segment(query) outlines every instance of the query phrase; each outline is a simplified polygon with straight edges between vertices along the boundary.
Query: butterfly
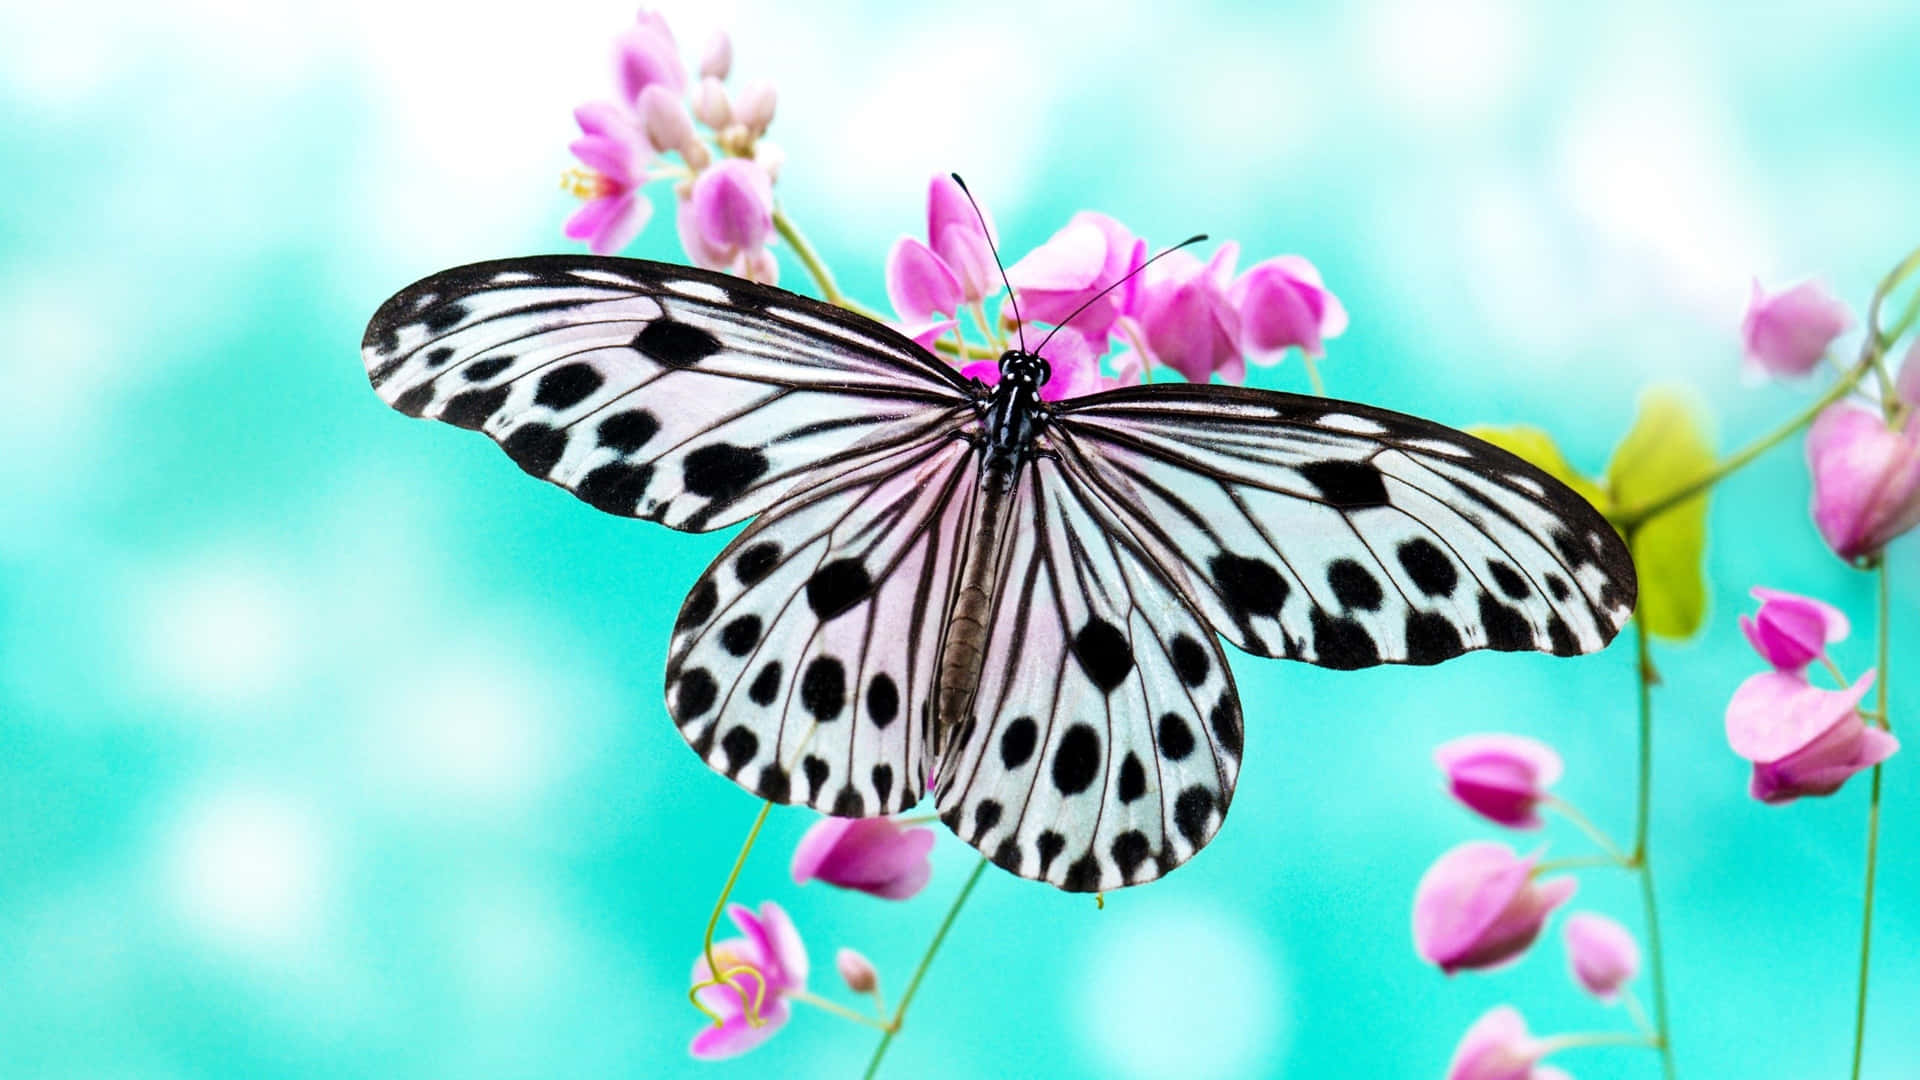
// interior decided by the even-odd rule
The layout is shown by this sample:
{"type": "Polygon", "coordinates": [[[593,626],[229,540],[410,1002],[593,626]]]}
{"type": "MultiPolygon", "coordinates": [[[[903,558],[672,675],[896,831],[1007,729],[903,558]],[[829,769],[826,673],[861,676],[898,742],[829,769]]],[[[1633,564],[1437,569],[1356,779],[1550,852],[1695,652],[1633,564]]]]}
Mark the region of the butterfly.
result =
{"type": "Polygon", "coordinates": [[[1226,385],[1151,384],[1043,402],[1046,360],[1017,348],[1004,355],[997,387],[971,379],[890,328],[836,306],[730,276],[669,264],[609,257],[539,256],[468,265],[426,277],[386,300],[368,324],[362,354],[373,388],[397,410],[485,433],[522,469],[604,511],[698,533],[749,522],[692,587],[673,626],[665,682],[667,712],[705,763],[761,797],[848,817],[901,813],[931,790],[943,822],[1006,871],[1072,891],[1109,890],[1156,879],[1193,857],[1222,827],[1242,761],[1244,718],[1221,639],[1246,652],[1336,668],[1437,663],[1476,649],[1583,654],[1605,647],[1633,612],[1638,586],[1620,535],[1579,495],[1514,455],[1434,422],[1362,405],[1226,385]]]}

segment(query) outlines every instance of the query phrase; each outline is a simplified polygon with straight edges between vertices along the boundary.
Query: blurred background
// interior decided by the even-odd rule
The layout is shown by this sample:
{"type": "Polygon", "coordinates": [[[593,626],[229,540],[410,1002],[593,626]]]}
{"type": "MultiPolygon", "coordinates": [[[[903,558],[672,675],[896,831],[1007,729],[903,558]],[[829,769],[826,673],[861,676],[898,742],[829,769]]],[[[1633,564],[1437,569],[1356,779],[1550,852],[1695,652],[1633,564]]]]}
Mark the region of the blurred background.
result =
{"type": "MultiPolygon", "coordinates": [[[[572,105],[611,93],[610,42],[635,11],[613,0],[499,6],[405,0],[111,2],[0,7],[0,393],[0,1074],[9,1077],[849,1077],[865,1064],[873,1034],[809,1009],[752,1056],[714,1065],[691,1061],[687,975],[707,914],[757,804],[687,752],[660,703],[667,628],[685,590],[723,542],[608,517],[524,476],[484,440],[399,417],[369,392],[357,350],[364,321],[391,291],[443,266],[561,249],[572,105]]],[[[712,27],[735,33],[735,77],[777,82],[782,201],[854,293],[878,305],[887,245],[923,228],[926,178],[957,168],[989,205],[1012,257],[1091,207],[1162,243],[1202,230],[1243,243],[1243,264],[1288,251],[1314,259],[1354,317],[1323,367],[1331,392],[1452,422],[1535,422],[1596,473],[1653,380],[1689,387],[1731,448],[1798,410],[1814,389],[1740,382],[1737,327],[1753,274],[1774,287],[1817,274],[1854,305],[1920,237],[1919,10],[1901,0],[1706,5],[1384,1],[1331,6],[980,3],[932,12],[873,2],[667,4],[691,63],[712,27]]],[[[1515,1003],[1541,1033],[1626,1026],[1572,986],[1556,928],[1515,968],[1447,980],[1414,958],[1408,927],[1413,884],[1443,849],[1493,832],[1442,797],[1430,748],[1472,730],[1529,732],[1566,755],[1562,793],[1623,840],[1632,826],[1633,685],[1628,647],[1578,660],[1479,654],[1442,667],[1337,673],[1240,657],[1248,750],[1229,826],[1200,858],[1162,883],[1092,902],[989,871],[940,958],[882,1075],[1117,1077],[1438,1076],[1466,1025],[1495,1003],[1515,1003]]],[[[1725,698],[1757,666],[1733,623],[1754,583],[1822,595],[1870,626],[1871,582],[1828,555],[1806,517],[1808,483],[1796,440],[1722,486],[1711,507],[1710,618],[1697,640],[1659,649],[1654,840],[1682,1076],[1839,1076],[1851,1036],[1866,784],[1780,809],[1755,804],[1721,730],[1725,698]]],[[[930,889],[907,904],[791,884],[785,864],[811,812],[778,810],[736,896],[785,904],[814,953],[816,990],[845,998],[829,966],[840,944],[865,950],[896,993],[974,855],[942,831],[930,889]]],[[[1920,773],[1907,751],[1889,767],[1868,1076],[1915,1076],[1920,1009],[1920,773]]],[[[1918,693],[1920,549],[1893,546],[1895,728],[1918,693]]],[[[1656,1076],[1646,1051],[1578,1050],[1557,1060],[1581,1078],[1656,1076]]],[[[1572,904],[1641,925],[1630,880],[1592,871],[1572,904]]],[[[665,197],[633,254],[680,259],[665,197]]],[[[1865,632],[1837,650],[1850,673],[1872,663],[1865,632]]],[[[1588,850],[1558,824],[1540,838],[1558,855],[1588,850]]],[[[1257,382],[1303,389],[1295,360],[1257,382]]]]}

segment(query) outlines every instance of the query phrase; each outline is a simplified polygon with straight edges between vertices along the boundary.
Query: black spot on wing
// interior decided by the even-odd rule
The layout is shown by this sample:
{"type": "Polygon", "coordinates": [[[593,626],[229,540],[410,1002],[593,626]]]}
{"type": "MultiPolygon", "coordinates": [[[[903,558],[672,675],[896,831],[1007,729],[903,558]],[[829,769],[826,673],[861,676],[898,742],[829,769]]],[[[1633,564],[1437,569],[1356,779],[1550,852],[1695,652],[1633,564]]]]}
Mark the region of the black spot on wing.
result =
{"type": "Polygon", "coordinates": [[[1458,572],[1452,562],[1437,545],[1423,537],[1406,541],[1397,547],[1397,557],[1403,569],[1415,585],[1429,596],[1442,597],[1451,595],[1458,582],[1458,572]]]}
{"type": "Polygon", "coordinates": [[[1037,726],[1033,718],[1022,716],[1011,721],[1002,732],[1000,743],[1000,752],[1003,765],[1009,772],[1022,767],[1030,760],[1035,749],[1037,740],[1037,726]]]}
{"type": "Polygon", "coordinates": [[[436,395],[433,381],[427,381],[412,387],[397,397],[392,405],[397,410],[412,417],[421,417],[436,395]]]}
{"type": "Polygon", "coordinates": [[[808,803],[817,804],[822,786],[830,776],[830,768],[827,762],[819,756],[808,754],[803,761],[803,772],[808,781],[809,787],[808,803]]]}
{"type": "Polygon", "coordinates": [[[743,585],[752,586],[765,578],[776,566],[782,552],[778,544],[770,541],[764,541],[746,548],[735,559],[735,574],[743,585]]]}
{"type": "Polygon", "coordinates": [[[1488,570],[1495,582],[1508,597],[1517,600],[1522,600],[1528,597],[1531,591],[1525,579],[1510,565],[1502,560],[1488,560],[1488,570]]]}
{"type": "Polygon", "coordinates": [[[423,324],[430,332],[439,333],[448,330],[460,323],[467,316],[468,310],[464,303],[450,302],[438,306],[428,311],[422,319],[423,324]]]}
{"type": "Polygon", "coordinates": [[[505,371],[516,361],[513,356],[493,356],[475,361],[464,368],[461,373],[463,379],[470,382],[482,382],[490,380],[505,371]]]}
{"type": "Polygon", "coordinates": [[[1069,865],[1061,885],[1064,890],[1076,892],[1089,892],[1098,888],[1100,877],[1098,862],[1093,854],[1089,851],[1069,865]]]}
{"type": "Polygon", "coordinates": [[[534,403],[558,411],[572,408],[586,399],[603,385],[604,378],[592,365],[584,362],[575,362],[553,369],[541,377],[537,387],[534,403]]]}
{"type": "Polygon", "coordinates": [[[1145,779],[1144,768],[1135,752],[1129,751],[1123,762],[1119,775],[1117,796],[1123,804],[1131,803],[1145,793],[1145,779]]]}
{"type": "Polygon", "coordinates": [[[1367,462],[1330,460],[1308,463],[1297,470],[1318,492],[1321,499],[1336,508],[1353,509],[1386,505],[1388,498],[1379,468],[1367,462]]]}
{"type": "Polygon", "coordinates": [[[756,676],[748,689],[748,697],[753,703],[763,707],[771,705],[775,701],[780,689],[782,670],[781,662],[774,660],[765,665],[756,676]]]}
{"type": "Polygon", "coordinates": [[[719,635],[719,641],[723,649],[729,654],[736,657],[744,657],[759,643],[762,627],[762,621],[757,615],[745,614],[730,620],[722,629],[719,635]]]}
{"type": "Polygon", "coordinates": [[[726,756],[727,762],[726,770],[729,777],[735,776],[743,766],[754,758],[760,743],[754,732],[743,726],[735,725],[721,738],[721,747],[726,756]]]}
{"type": "Polygon", "coordinates": [[[1341,558],[1332,562],[1327,568],[1327,579],[1330,588],[1343,608],[1375,611],[1379,609],[1384,599],[1382,588],[1374,575],[1354,559],[1341,558]]]}
{"type": "Polygon", "coordinates": [[[683,725],[703,715],[713,706],[718,694],[718,685],[710,673],[703,668],[693,668],[683,673],[676,684],[672,711],[677,724],[683,725]]]}
{"type": "Polygon", "coordinates": [[[843,787],[836,797],[830,812],[833,816],[848,817],[865,817],[865,802],[862,794],[850,784],[843,787]]]}
{"type": "Polygon", "coordinates": [[[1488,647],[1500,651],[1525,651],[1535,649],[1535,644],[1531,624],[1521,612],[1498,601],[1491,592],[1481,592],[1479,600],[1479,615],[1486,632],[1488,647]]]}
{"type": "Polygon", "coordinates": [[[1158,725],[1157,744],[1162,755],[1170,760],[1179,761],[1190,755],[1196,744],[1194,734],[1184,718],[1175,713],[1169,712],[1162,715],[1158,725]]]}
{"type": "Polygon", "coordinates": [[[883,729],[890,725],[898,714],[900,699],[897,685],[891,676],[883,672],[875,675],[869,682],[866,697],[865,714],[875,727],[883,729]]]}
{"type": "Polygon", "coordinates": [[[1175,823],[1180,832],[1193,847],[1198,848],[1210,837],[1217,803],[1214,792],[1205,786],[1193,785],[1182,791],[1176,800],[1174,815],[1175,823]]]}
{"type": "Polygon", "coordinates": [[[845,668],[838,659],[821,655],[810,662],[802,676],[800,690],[801,703],[817,722],[827,722],[835,719],[844,708],[846,699],[845,668]]]}
{"type": "Polygon", "coordinates": [[[1039,873],[1043,876],[1047,874],[1049,866],[1064,851],[1065,841],[1064,835],[1052,830],[1043,830],[1037,839],[1036,846],[1041,860],[1039,873]]]}
{"type": "Polygon", "coordinates": [[[1082,723],[1073,724],[1063,735],[1055,751],[1052,767],[1052,779],[1056,788],[1062,795],[1069,796],[1084,792],[1091,786],[1099,771],[1101,763],[1101,745],[1099,736],[1092,726],[1082,723]]]}
{"type": "Polygon", "coordinates": [[[876,793],[880,808],[884,811],[891,794],[894,779],[892,767],[885,763],[875,765],[871,770],[870,778],[876,793]]]}
{"type": "Polygon", "coordinates": [[[642,409],[634,409],[613,414],[600,422],[596,430],[599,443],[623,454],[631,454],[639,450],[657,434],[660,426],[656,417],[649,411],[642,409]]]}
{"type": "Polygon", "coordinates": [[[1115,625],[1095,617],[1088,621],[1075,636],[1070,648],[1082,670],[1104,692],[1110,694],[1124,682],[1136,663],[1127,637],[1115,625]]]}
{"type": "Polygon", "coordinates": [[[1243,730],[1241,709],[1233,692],[1230,687],[1216,703],[1209,715],[1209,723],[1219,744],[1236,760],[1240,758],[1243,748],[1243,730]]]}
{"type": "Polygon", "coordinates": [[[547,477],[563,455],[568,441],[565,431],[541,423],[529,422],[515,429],[501,444],[508,456],[528,474],[542,478],[547,477]]]}
{"type": "Polygon", "coordinates": [[[584,501],[602,511],[629,516],[635,514],[652,478],[654,467],[650,464],[635,464],[624,462],[610,462],[594,469],[583,478],[575,488],[576,494],[584,501]]]}
{"type": "Polygon", "coordinates": [[[1250,614],[1277,619],[1289,591],[1287,583],[1272,565],[1263,561],[1222,551],[1209,559],[1209,570],[1222,597],[1237,620],[1244,623],[1250,614]]]}
{"type": "Polygon", "coordinates": [[[1409,610],[1406,623],[1407,661],[1412,664],[1423,665],[1437,663],[1460,655],[1466,651],[1457,627],[1447,618],[1439,613],[1409,610]]]}
{"type": "Polygon", "coordinates": [[[980,844],[987,833],[999,823],[1003,813],[1003,808],[1000,803],[992,799],[983,799],[975,808],[973,826],[974,832],[970,842],[976,846],[980,844]]]}
{"type": "Polygon", "coordinates": [[[1380,662],[1378,649],[1373,639],[1364,626],[1352,619],[1330,616],[1318,608],[1314,608],[1310,616],[1315,656],[1315,663],[1319,666],[1342,670],[1351,670],[1375,665],[1380,662]]]}
{"type": "Polygon", "coordinates": [[[766,799],[783,803],[790,801],[791,795],[791,779],[786,770],[775,761],[764,767],[755,788],[756,792],[766,799]]]}
{"type": "Polygon", "coordinates": [[[819,568],[808,580],[806,590],[809,606],[817,618],[824,622],[841,614],[853,607],[871,592],[873,583],[864,565],[858,559],[844,558],[827,563],[819,568]]]}
{"type": "Polygon", "coordinates": [[[1110,852],[1124,879],[1131,882],[1137,869],[1145,862],[1151,851],[1150,842],[1144,833],[1137,829],[1126,831],[1115,837],[1110,848],[1110,852]]]}
{"type": "Polygon", "coordinates": [[[668,367],[685,367],[696,363],[720,351],[721,343],[716,337],[704,329],[663,316],[650,322],[637,334],[632,343],[634,349],[656,362],[668,367]]]}
{"type": "Polygon", "coordinates": [[[1177,675],[1186,686],[1196,687],[1205,682],[1210,669],[1210,661],[1206,651],[1198,641],[1182,633],[1174,636],[1171,645],[1171,655],[1177,675]]]}
{"type": "Polygon", "coordinates": [[[723,503],[736,498],[769,470],[770,464],[765,455],[758,450],[722,442],[699,447],[689,452],[683,462],[683,484],[689,493],[723,503]]]}
{"type": "Polygon", "coordinates": [[[687,630],[703,625],[712,615],[717,605],[718,591],[711,579],[702,579],[688,594],[676,623],[676,630],[687,630]]]}
{"type": "Polygon", "coordinates": [[[480,430],[488,419],[503,407],[510,393],[509,384],[488,389],[463,391],[451,398],[442,409],[438,419],[469,430],[480,430]]]}

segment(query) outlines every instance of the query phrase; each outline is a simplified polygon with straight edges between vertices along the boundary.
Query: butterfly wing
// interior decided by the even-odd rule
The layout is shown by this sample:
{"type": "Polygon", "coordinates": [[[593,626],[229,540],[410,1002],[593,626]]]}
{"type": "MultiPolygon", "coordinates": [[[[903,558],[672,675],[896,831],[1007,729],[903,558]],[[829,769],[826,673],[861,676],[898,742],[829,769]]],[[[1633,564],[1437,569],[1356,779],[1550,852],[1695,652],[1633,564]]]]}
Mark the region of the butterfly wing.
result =
{"type": "Polygon", "coordinates": [[[1355,404],[1233,387],[1157,385],[1113,390],[1061,403],[1052,437],[1062,455],[1117,508],[1217,631],[1247,651],[1345,669],[1384,663],[1430,664],[1476,649],[1537,650],[1567,655],[1596,651],[1610,641],[1633,612],[1637,579],[1625,544],[1599,513],[1564,485],[1506,451],[1429,421],[1355,404]]]}
{"type": "Polygon", "coordinates": [[[1106,890],[1155,879],[1194,855],[1219,829],[1231,798],[1242,745],[1240,704],[1217,639],[1128,525],[1110,512],[1095,487],[1073,473],[1072,462],[1044,455],[1029,464],[1012,498],[1010,549],[1002,567],[972,719],[964,723],[936,768],[938,808],[948,827],[1012,873],[1074,891],[1106,890]]]}
{"type": "Polygon", "coordinates": [[[398,410],[484,432],[529,474],[556,483],[599,509],[698,532],[734,524],[763,510],[787,488],[840,471],[856,445],[894,424],[969,400],[968,386],[953,370],[886,327],[817,301],[722,274],[669,264],[589,256],[541,256],[473,264],[427,277],[391,297],[372,318],[363,341],[363,358],[374,389],[398,410]]]}
{"type": "MultiPolygon", "coordinates": [[[[957,581],[959,558],[977,510],[978,452],[968,439],[924,432],[879,439],[835,476],[793,493],[735,538],[693,589],[676,624],[667,672],[668,707],[687,740],[710,765],[764,798],[849,817],[905,810],[919,800],[926,785],[926,728],[920,704],[931,699],[940,644],[957,581]]],[[[974,419],[969,405],[925,421],[951,436],[974,419]]]]}

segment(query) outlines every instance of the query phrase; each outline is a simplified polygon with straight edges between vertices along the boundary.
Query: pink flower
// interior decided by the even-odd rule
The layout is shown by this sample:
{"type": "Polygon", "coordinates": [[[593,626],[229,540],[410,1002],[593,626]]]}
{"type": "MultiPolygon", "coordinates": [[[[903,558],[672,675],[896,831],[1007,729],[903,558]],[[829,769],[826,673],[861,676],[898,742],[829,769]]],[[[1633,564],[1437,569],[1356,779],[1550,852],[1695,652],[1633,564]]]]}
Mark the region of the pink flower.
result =
{"type": "Polygon", "coordinates": [[[1347,328],[1348,316],[1341,302],[1324,288],[1318,269],[1301,256],[1285,255],[1264,260],[1241,274],[1228,293],[1241,318],[1241,350],[1258,364],[1276,364],[1289,347],[1298,347],[1309,356],[1322,356],[1324,339],[1337,337],[1347,328]]]}
{"type": "Polygon", "coordinates": [[[1416,889],[1413,918],[1416,953],[1450,975],[1460,970],[1494,968],[1512,960],[1536,939],[1549,913],[1573,894],[1577,885],[1571,877],[1536,883],[1531,880],[1536,857],[1521,858],[1505,845],[1483,842],[1462,844],[1443,855],[1425,874],[1416,889]]]}
{"type": "MultiPolygon", "coordinates": [[[[1145,263],[1147,245],[1114,219],[1100,213],[1084,211],[1075,215],[1067,225],[1008,269],[1008,277],[1016,292],[1021,316],[1026,320],[1057,324],[1072,314],[1079,306],[1145,263]]],[[[1136,279],[1110,293],[1074,318],[1073,327],[1091,340],[1103,341],[1121,313],[1131,307],[1132,297],[1140,282],[1136,279]]]]}
{"type": "Polygon", "coordinates": [[[1566,1074],[1552,1067],[1535,1067],[1548,1048],[1546,1043],[1531,1036],[1521,1015],[1510,1006],[1500,1006],[1486,1013],[1468,1029],[1458,1046],[1446,1074],[1446,1080],[1565,1080],[1566,1074]]]}
{"type": "Polygon", "coordinates": [[[885,268],[886,290],[896,312],[903,321],[896,326],[903,334],[930,349],[937,339],[957,325],[953,316],[965,300],[960,281],[950,266],[930,246],[910,237],[901,237],[890,251],[885,268]]]}
{"type": "Polygon", "coordinates": [[[927,207],[927,234],[929,247],[952,272],[959,283],[964,300],[969,303],[980,301],[999,292],[1002,286],[992,251],[991,222],[983,207],[978,214],[964,192],[951,176],[939,175],[930,180],[927,207]],[[981,217],[986,217],[988,228],[983,228],[981,217]]]}
{"type": "Polygon", "coordinates": [[[587,201],[564,223],[564,235],[587,242],[590,250],[601,255],[616,253],[627,246],[650,219],[652,205],[638,193],[648,178],[644,169],[653,152],[630,117],[606,102],[581,106],[574,115],[584,134],[569,146],[573,154],[590,172],[573,187],[587,201]]]}
{"type": "Polygon", "coordinates": [[[1244,381],[1245,367],[1240,347],[1241,319],[1228,293],[1239,248],[1230,242],[1222,246],[1206,264],[1185,251],[1175,251],[1153,263],[1142,273],[1127,316],[1150,360],[1175,369],[1190,381],[1206,383],[1216,371],[1232,382],[1244,381]]]}
{"type": "Polygon", "coordinates": [[[775,267],[765,246],[773,236],[771,182],[763,169],[748,159],[728,158],[702,172],[679,207],[678,222],[682,243],[690,259],[699,266],[730,271],[770,284],[775,267]]]}
{"type": "Polygon", "coordinates": [[[826,817],[809,828],[796,848],[790,869],[796,885],[814,879],[888,899],[907,899],[918,893],[928,882],[932,870],[927,856],[935,840],[932,830],[919,827],[904,829],[892,818],[846,818],[826,817]]]}
{"type": "Polygon", "coordinates": [[[851,991],[857,994],[869,994],[874,992],[878,984],[877,972],[870,960],[855,949],[843,947],[836,953],[836,966],[843,980],[851,991]]]}
{"type": "Polygon", "coordinates": [[[1815,282],[1804,282],[1779,293],[1768,295],[1755,279],[1749,306],[1741,326],[1747,370],[1756,374],[1803,376],[1819,364],[1832,342],[1852,324],[1848,308],[1815,282]]]}
{"type": "Polygon", "coordinates": [[[1562,773],[1562,760],[1551,748],[1536,740],[1511,734],[1468,735],[1443,744],[1434,751],[1435,761],[1447,775],[1450,793],[1464,805],[1495,823],[1515,828],[1538,828],[1542,823],[1535,807],[1562,773]]]}
{"type": "Polygon", "coordinates": [[[1613,1002],[1620,988],[1637,973],[1640,960],[1638,947],[1630,932],[1616,920],[1591,912],[1580,912],[1570,916],[1564,925],[1563,934],[1571,968],[1575,978],[1586,991],[1605,1002],[1613,1002]]]}
{"type": "Polygon", "coordinates": [[[1822,411],[1807,436],[1807,455],[1813,481],[1811,511],[1816,525],[1828,545],[1843,558],[1851,560],[1878,552],[1886,543],[1920,523],[1920,413],[1912,414],[1900,429],[1889,428],[1880,410],[1845,400],[1822,411]]]}
{"type": "MultiPolygon", "coordinates": [[[[733,985],[708,985],[696,992],[700,1002],[723,1020],[719,1026],[705,1026],[693,1039],[689,1049],[696,1058],[717,1059],[745,1053],[770,1037],[790,1018],[787,994],[804,990],[810,964],[804,945],[788,916],[779,905],[771,901],[762,904],[758,916],[742,905],[730,905],[728,914],[745,936],[713,943],[714,958],[723,973],[744,964],[753,970],[732,974],[733,985]],[[758,992],[757,1024],[749,1023],[745,1009],[758,992]]],[[[692,978],[695,985],[709,981],[711,975],[704,952],[694,963],[692,978]]]]}
{"type": "Polygon", "coordinates": [[[1850,631],[1849,621],[1838,609],[1812,598],[1757,586],[1750,594],[1763,602],[1756,616],[1740,615],[1738,624],[1754,649],[1779,672],[1800,673],[1813,661],[1824,655],[1826,646],[1845,639],[1850,631]]]}
{"type": "Polygon", "coordinates": [[[1749,794],[1767,804],[1782,804],[1803,796],[1831,795],[1853,774],[1883,762],[1899,749],[1899,741],[1888,732],[1865,723],[1857,708],[1876,675],[1870,670],[1844,691],[1813,688],[1795,674],[1771,671],[1749,677],[1735,691],[1726,710],[1726,733],[1733,752],[1754,763],[1749,794]]]}
{"type": "MultiPolygon", "coordinates": [[[[1039,394],[1044,401],[1055,401],[1096,392],[1106,387],[1107,383],[1100,370],[1100,358],[1091,342],[1071,326],[1051,328],[1028,324],[1021,327],[1026,343],[1048,362],[1051,373],[1039,394]]],[[[979,360],[967,364],[960,369],[963,376],[979,379],[988,386],[996,386],[1001,378],[998,360],[979,360]]]]}
{"type": "Polygon", "coordinates": [[[624,102],[636,104],[642,91],[652,85],[663,85],[677,96],[685,90],[687,78],[674,36],[664,17],[657,13],[641,11],[635,24],[616,38],[615,67],[624,102]]]}
{"type": "Polygon", "coordinates": [[[704,78],[725,79],[730,71],[732,59],[732,49],[730,37],[725,31],[715,31],[708,41],[699,66],[699,74],[704,78]]]}

